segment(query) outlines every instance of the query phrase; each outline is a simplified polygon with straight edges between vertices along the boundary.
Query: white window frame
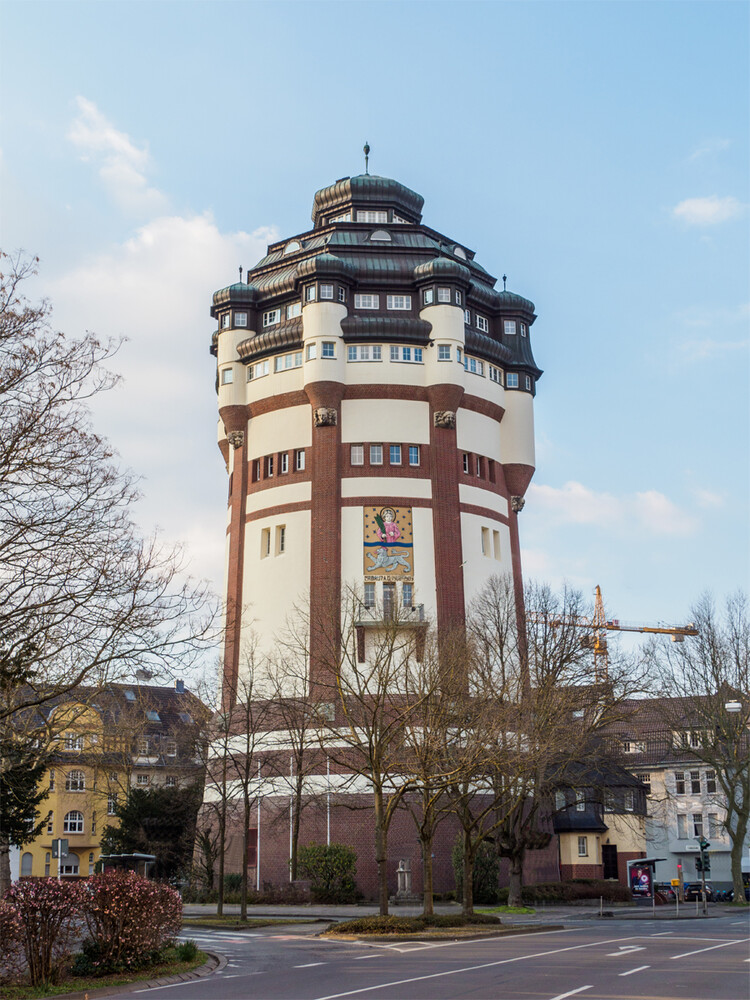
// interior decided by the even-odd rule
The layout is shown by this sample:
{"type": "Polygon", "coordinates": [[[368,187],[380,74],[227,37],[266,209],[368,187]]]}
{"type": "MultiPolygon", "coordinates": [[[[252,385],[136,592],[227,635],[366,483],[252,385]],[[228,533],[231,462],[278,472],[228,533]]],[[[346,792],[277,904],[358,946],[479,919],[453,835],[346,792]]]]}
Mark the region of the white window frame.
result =
{"type": "Polygon", "coordinates": [[[405,608],[409,608],[413,607],[413,583],[402,583],[402,606],[405,608]]]}
{"type": "Polygon", "coordinates": [[[276,325],[280,322],[280,308],[269,310],[263,313],[263,327],[265,328],[276,325]]]}
{"type": "Polygon", "coordinates": [[[145,787],[149,785],[149,775],[144,773],[138,773],[136,776],[136,785],[139,787],[145,787]]]}
{"type": "Polygon", "coordinates": [[[520,324],[520,328],[521,336],[523,337],[527,337],[528,333],[528,328],[526,324],[522,322],[520,324]]]}
{"type": "Polygon", "coordinates": [[[239,311],[234,313],[234,323],[235,327],[242,328],[246,328],[248,325],[248,313],[243,311],[239,311]]]}
{"type": "Polygon", "coordinates": [[[334,298],[334,285],[331,283],[321,283],[319,287],[320,287],[320,300],[328,300],[332,301],[334,298]]]}
{"type": "Polygon", "coordinates": [[[347,300],[347,289],[343,286],[338,286],[337,297],[337,301],[340,303],[345,303],[347,300]]]}
{"type": "Polygon", "coordinates": [[[305,449],[297,449],[295,452],[295,471],[304,471],[305,467],[305,449]]]}
{"type": "Polygon", "coordinates": [[[280,474],[287,474],[289,471],[289,456],[288,452],[282,452],[280,458],[280,474]]]}
{"type": "Polygon", "coordinates": [[[368,310],[377,310],[380,306],[380,298],[379,294],[373,293],[355,293],[355,309],[368,310]]]}
{"type": "Polygon", "coordinates": [[[74,834],[81,834],[85,832],[85,821],[83,813],[78,810],[71,810],[65,815],[63,825],[63,833],[74,834]]]}
{"type": "Polygon", "coordinates": [[[588,848],[588,837],[584,835],[578,835],[578,857],[589,857],[588,848]]]}
{"type": "Polygon", "coordinates": [[[84,738],[81,734],[71,733],[66,733],[64,739],[64,749],[67,751],[82,751],[84,748],[84,738]]]}
{"type": "Polygon", "coordinates": [[[229,385],[233,383],[233,370],[230,366],[221,370],[221,385],[229,385]]]}
{"type": "Polygon", "coordinates": [[[440,287],[440,285],[437,289],[437,302],[440,304],[445,303],[450,304],[451,300],[451,291],[450,287],[440,287]]]}
{"type": "Polygon", "coordinates": [[[296,301],[287,305],[286,310],[286,318],[291,319],[296,317],[301,316],[302,309],[302,305],[300,301],[296,301]]]}
{"type": "Polygon", "coordinates": [[[387,297],[387,310],[397,310],[402,311],[411,310],[411,295],[393,295],[389,294],[387,297]]]}
{"type": "Polygon", "coordinates": [[[471,326],[471,312],[468,308],[464,310],[464,324],[470,326],[471,326]]]}
{"type": "Polygon", "coordinates": [[[464,366],[466,371],[484,377],[484,363],[477,358],[464,355],[465,359],[465,362],[464,366]]]}
{"type": "Polygon", "coordinates": [[[295,369],[302,366],[302,352],[298,351],[283,355],[276,356],[275,361],[275,372],[278,373],[295,369]]]}
{"type": "Polygon", "coordinates": [[[454,293],[454,299],[456,305],[461,306],[462,304],[462,293],[460,290],[456,289],[454,293]]]}
{"type": "Polygon", "coordinates": [[[364,586],[363,598],[364,608],[374,608],[376,605],[376,584],[373,582],[366,582],[364,586]]]}
{"type": "Polygon", "coordinates": [[[389,444],[389,464],[392,466],[400,466],[402,463],[402,449],[400,444],[389,444]]]}
{"type": "Polygon", "coordinates": [[[420,466],[420,445],[408,445],[408,458],[410,467],[416,467],[420,466]]]}
{"type": "Polygon", "coordinates": [[[371,444],[369,447],[369,465],[383,465],[383,448],[382,444],[371,444]]]}
{"type": "Polygon", "coordinates": [[[364,445],[360,444],[352,444],[350,447],[350,464],[353,466],[364,466],[364,445]]]}
{"type": "Polygon", "coordinates": [[[86,791],[86,777],[85,772],[78,770],[72,770],[66,773],[65,786],[66,792],[72,792],[77,793],[86,791]]]}
{"type": "Polygon", "coordinates": [[[476,327],[480,332],[489,333],[489,322],[487,318],[477,313],[476,318],[476,327]]]}
{"type": "Polygon", "coordinates": [[[504,324],[503,328],[504,332],[504,335],[509,336],[516,335],[517,331],[516,324],[516,320],[504,320],[504,324]]]}
{"type": "Polygon", "coordinates": [[[176,787],[176,777],[167,775],[165,779],[165,787],[176,787]]]}
{"type": "Polygon", "coordinates": [[[451,348],[450,344],[438,344],[438,356],[437,358],[439,362],[451,360],[451,348]]]}
{"type": "Polygon", "coordinates": [[[531,383],[531,379],[529,375],[525,375],[525,386],[526,390],[530,391],[532,387],[531,383]]]}
{"type": "Polygon", "coordinates": [[[317,359],[317,344],[315,342],[307,344],[306,349],[306,360],[309,361],[317,359]]]}
{"type": "Polygon", "coordinates": [[[503,385],[502,370],[493,365],[489,365],[489,374],[490,380],[501,386],[503,385]]]}
{"type": "Polygon", "coordinates": [[[317,297],[317,290],[315,284],[310,284],[305,289],[305,302],[315,302],[317,297]]]}
{"type": "Polygon", "coordinates": [[[431,287],[423,290],[423,305],[429,305],[433,304],[434,300],[434,291],[431,287]]]}
{"type": "Polygon", "coordinates": [[[469,454],[464,452],[462,459],[462,465],[464,474],[469,474],[470,465],[469,454]]]}
{"type": "Polygon", "coordinates": [[[336,353],[335,342],[329,341],[323,341],[321,349],[321,359],[335,359],[336,353]]]}
{"type": "Polygon", "coordinates": [[[286,550],[286,525],[277,525],[276,530],[276,550],[275,554],[278,556],[284,554],[286,550]]]}
{"type": "Polygon", "coordinates": [[[222,315],[221,320],[221,325],[222,329],[230,329],[231,320],[230,313],[228,312],[222,315]]]}
{"type": "Polygon", "coordinates": [[[269,360],[259,361],[252,365],[248,366],[248,372],[247,381],[251,381],[268,375],[270,370],[269,360]]]}
{"type": "Polygon", "coordinates": [[[374,224],[387,224],[388,220],[388,215],[387,211],[377,210],[356,210],[356,222],[362,222],[374,224]]]}
{"type": "Polygon", "coordinates": [[[328,224],[339,222],[351,222],[352,220],[351,212],[350,211],[328,218],[328,224]]]}
{"type": "Polygon", "coordinates": [[[347,361],[352,362],[382,361],[382,347],[378,344],[373,345],[348,345],[347,352],[347,361]]]}
{"type": "Polygon", "coordinates": [[[518,372],[507,372],[506,375],[506,388],[518,388],[518,372]]]}

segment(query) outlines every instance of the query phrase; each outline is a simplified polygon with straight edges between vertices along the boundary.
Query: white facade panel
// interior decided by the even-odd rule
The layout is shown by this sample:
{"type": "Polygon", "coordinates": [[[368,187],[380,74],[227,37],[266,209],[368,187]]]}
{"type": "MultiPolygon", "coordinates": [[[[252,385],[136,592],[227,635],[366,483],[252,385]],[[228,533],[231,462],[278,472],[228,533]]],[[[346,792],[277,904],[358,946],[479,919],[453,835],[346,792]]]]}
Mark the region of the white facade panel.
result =
{"type": "Polygon", "coordinates": [[[308,480],[304,482],[292,483],[277,486],[252,493],[248,495],[246,505],[246,513],[251,514],[269,508],[281,505],[304,502],[309,502],[311,498],[311,484],[308,480]]]}
{"type": "Polygon", "coordinates": [[[430,499],[432,495],[431,480],[427,478],[387,477],[350,477],[341,479],[341,498],[347,498],[375,496],[393,496],[397,498],[401,496],[430,499]]]}
{"type": "Polygon", "coordinates": [[[276,410],[251,418],[248,428],[248,455],[251,460],[269,454],[303,448],[312,447],[312,423],[310,407],[305,404],[276,410]]]}
{"type": "Polygon", "coordinates": [[[506,499],[494,492],[476,487],[470,486],[460,483],[459,486],[459,501],[464,504],[468,504],[485,507],[496,511],[503,516],[508,516],[508,504],[506,499]]]}
{"type": "Polygon", "coordinates": [[[535,467],[533,396],[529,393],[520,391],[507,391],[505,395],[505,414],[500,426],[502,462],[508,464],[521,464],[535,467]]]}
{"type": "MultiPolygon", "coordinates": [[[[390,400],[344,399],[342,403],[342,420],[341,435],[343,443],[360,442],[405,442],[419,444],[429,444],[430,435],[429,418],[429,404],[425,401],[399,400],[390,400]]],[[[408,461],[408,456],[403,460],[408,461]]]]}
{"type": "Polygon", "coordinates": [[[504,576],[512,574],[512,563],[509,528],[502,522],[472,514],[461,513],[461,524],[465,599],[468,604],[492,575],[504,576]]]}
{"type": "Polygon", "coordinates": [[[457,448],[461,451],[468,451],[497,461],[501,460],[500,439],[501,425],[497,421],[485,415],[474,411],[461,408],[457,414],[456,427],[457,448]]]}

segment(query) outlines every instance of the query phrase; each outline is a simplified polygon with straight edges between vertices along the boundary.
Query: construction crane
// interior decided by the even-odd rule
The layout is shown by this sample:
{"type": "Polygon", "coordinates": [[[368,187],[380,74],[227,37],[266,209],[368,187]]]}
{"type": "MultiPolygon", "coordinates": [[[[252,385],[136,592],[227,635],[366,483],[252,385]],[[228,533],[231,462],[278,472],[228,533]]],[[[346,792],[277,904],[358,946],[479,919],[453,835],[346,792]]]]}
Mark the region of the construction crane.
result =
{"type": "Polygon", "coordinates": [[[698,629],[693,623],[671,626],[620,621],[619,619],[606,619],[601,589],[597,584],[595,591],[595,604],[593,617],[579,615],[556,618],[540,612],[531,612],[526,616],[530,622],[547,624],[553,629],[565,624],[573,627],[587,630],[590,634],[582,636],[581,645],[593,651],[594,656],[595,678],[597,682],[606,681],[608,676],[608,657],[606,632],[611,631],[620,631],[665,634],[670,636],[673,642],[683,642],[686,636],[698,636],[698,629]]]}

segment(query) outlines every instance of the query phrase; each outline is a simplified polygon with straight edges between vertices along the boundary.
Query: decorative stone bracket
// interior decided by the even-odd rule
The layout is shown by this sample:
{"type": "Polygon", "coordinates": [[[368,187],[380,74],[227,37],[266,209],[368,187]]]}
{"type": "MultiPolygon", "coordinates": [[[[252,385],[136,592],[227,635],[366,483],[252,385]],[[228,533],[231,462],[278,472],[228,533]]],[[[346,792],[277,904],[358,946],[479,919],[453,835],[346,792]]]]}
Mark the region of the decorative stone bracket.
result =
{"type": "Polygon", "coordinates": [[[525,505],[525,499],[520,496],[511,496],[511,508],[513,512],[519,513],[522,511],[525,505]]]}
{"type": "Polygon", "coordinates": [[[337,412],[335,408],[320,407],[313,410],[313,418],[315,427],[326,426],[336,426],[337,422],[337,412]]]}
{"type": "Polygon", "coordinates": [[[454,411],[449,411],[435,411],[434,416],[434,423],[435,427],[440,427],[448,429],[455,429],[456,425],[456,415],[454,411]]]}
{"type": "Polygon", "coordinates": [[[244,442],[244,431],[235,431],[237,430],[228,432],[227,437],[229,444],[235,449],[243,446],[244,442]]]}

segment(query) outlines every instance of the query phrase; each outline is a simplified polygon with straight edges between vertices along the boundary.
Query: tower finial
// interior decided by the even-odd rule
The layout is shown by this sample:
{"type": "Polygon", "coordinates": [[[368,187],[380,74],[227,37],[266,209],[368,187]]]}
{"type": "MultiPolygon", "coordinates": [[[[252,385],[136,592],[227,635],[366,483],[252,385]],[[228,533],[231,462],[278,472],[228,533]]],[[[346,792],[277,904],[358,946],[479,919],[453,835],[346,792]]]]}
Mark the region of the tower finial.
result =
{"type": "Polygon", "coordinates": [[[369,174],[369,159],[370,147],[368,142],[366,141],[363,149],[365,156],[365,174],[369,174]]]}
{"type": "Polygon", "coordinates": [[[243,266],[239,266],[239,282],[242,283],[243,266]]]}
{"type": "Polygon", "coordinates": [[[507,290],[506,289],[507,275],[503,274],[502,278],[503,282],[503,291],[507,290]]]}

